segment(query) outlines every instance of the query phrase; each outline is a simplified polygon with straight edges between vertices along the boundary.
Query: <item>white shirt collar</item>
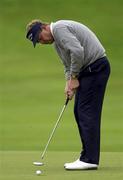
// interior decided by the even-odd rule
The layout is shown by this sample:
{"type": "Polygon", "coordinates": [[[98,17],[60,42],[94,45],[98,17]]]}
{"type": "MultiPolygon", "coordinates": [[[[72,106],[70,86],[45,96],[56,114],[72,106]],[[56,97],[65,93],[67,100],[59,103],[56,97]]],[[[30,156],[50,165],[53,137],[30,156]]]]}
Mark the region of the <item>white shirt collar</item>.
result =
{"type": "Polygon", "coordinates": [[[50,27],[51,33],[53,37],[53,22],[51,22],[50,27]]]}

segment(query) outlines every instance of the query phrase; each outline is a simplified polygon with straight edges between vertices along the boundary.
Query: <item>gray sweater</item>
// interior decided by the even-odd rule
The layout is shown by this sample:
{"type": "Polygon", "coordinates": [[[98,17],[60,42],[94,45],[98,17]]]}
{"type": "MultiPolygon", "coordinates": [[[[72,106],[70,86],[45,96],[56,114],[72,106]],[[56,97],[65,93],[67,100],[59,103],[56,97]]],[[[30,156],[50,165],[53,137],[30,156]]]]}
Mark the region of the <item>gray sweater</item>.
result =
{"type": "Polygon", "coordinates": [[[61,20],[54,23],[51,23],[50,28],[51,26],[51,31],[54,38],[54,45],[57,52],[61,59],[63,64],[64,64],[65,74],[65,76],[67,80],[71,78],[69,77],[72,75],[78,75],[82,68],[84,68],[98,59],[105,56],[105,50],[96,36],[89,28],[82,24],[74,21],[66,20],[61,20]]]}

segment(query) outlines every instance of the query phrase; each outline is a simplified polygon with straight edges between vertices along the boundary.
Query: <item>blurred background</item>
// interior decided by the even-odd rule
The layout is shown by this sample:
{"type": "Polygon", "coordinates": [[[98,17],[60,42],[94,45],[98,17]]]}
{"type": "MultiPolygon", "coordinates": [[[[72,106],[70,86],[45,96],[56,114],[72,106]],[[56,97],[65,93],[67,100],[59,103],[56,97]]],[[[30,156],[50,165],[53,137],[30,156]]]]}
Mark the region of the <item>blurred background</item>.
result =
{"type": "MultiPolygon", "coordinates": [[[[86,25],[94,31],[106,49],[106,52],[111,64],[112,71],[106,92],[102,116],[101,151],[123,151],[123,67],[123,0],[117,0],[56,0],[0,0],[0,150],[32,150],[42,150],[54,125],[65,100],[64,91],[65,82],[64,75],[64,69],[57,54],[52,46],[50,45],[43,46],[43,45],[38,46],[34,49],[29,41],[27,41],[25,37],[26,33],[26,24],[33,19],[40,19],[45,22],[54,22],[61,19],[68,19],[78,21],[86,25]]],[[[81,149],[79,136],[73,113],[73,101],[71,101],[65,113],[61,123],[49,148],[50,150],[65,151],[78,151],[81,149]]]]}

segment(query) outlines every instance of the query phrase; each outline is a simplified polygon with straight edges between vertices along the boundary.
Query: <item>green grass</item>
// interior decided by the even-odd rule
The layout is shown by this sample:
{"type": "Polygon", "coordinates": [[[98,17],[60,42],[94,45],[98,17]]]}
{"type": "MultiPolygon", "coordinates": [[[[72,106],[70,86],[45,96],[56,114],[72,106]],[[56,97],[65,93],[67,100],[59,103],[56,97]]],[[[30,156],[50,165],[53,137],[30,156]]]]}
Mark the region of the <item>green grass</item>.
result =
{"type": "MultiPolygon", "coordinates": [[[[111,64],[112,72],[106,93],[104,104],[102,122],[102,132],[101,151],[123,151],[122,134],[123,125],[122,122],[123,113],[122,109],[123,105],[123,98],[122,94],[123,90],[123,83],[122,79],[123,71],[123,63],[122,59],[123,55],[122,33],[123,29],[122,21],[123,15],[121,6],[123,3],[122,1],[103,0],[99,1],[95,0],[92,2],[91,0],[63,1],[54,0],[53,2],[49,0],[42,0],[41,2],[38,0],[28,2],[23,0],[0,0],[0,7],[1,14],[0,18],[1,22],[0,31],[1,40],[0,51],[0,128],[0,150],[38,150],[42,148],[56,120],[64,101],[64,88],[65,82],[63,72],[63,67],[55,51],[52,46],[38,46],[34,49],[31,43],[25,39],[25,26],[32,18],[40,18],[46,21],[55,21],[59,19],[71,19],[83,22],[93,29],[101,40],[105,47],[111,64]],[[59,7],[59,11],[55,10],[59,7]],[[3,34],[6,34],[5,39],[3,34]]],[[[73,102],[71,102],[65,114],[63,122],[57,132],[56,139],[50,149],[53,150],[74,150],[78,151],[80,148],[79,138],[72,110],[73,106],[73,102]],[[64,139],[63,143],[59,144],[59,139],[64,139]],[[68,129],[71,129],[72,134],[67,133],[68,129]],[[73,139],[72,144],[69,140],[70,136],[73,139]]]]}
{"type": "Polygon", "coordinates": [[[0,0],[0,41],[1,39],[0,48],[0,151],[0,180],[29,179],[41,178],[48,179],[86,179],[123,179],[123,161],[123,121],[122,123],[123,115],[123,59],[122,61],[123,53],[123,22],[123,13],[122,9],[123,5],[123,0],[75,0],[52,0],[31,0],[27,1],[23,0],[0,0]],[[69,103],[59,128],[57,130],[53,140],[49,147],[46,162],[46,166],[42,167],[44,173],[39,178],[35,174],[35,169],[31,164],[33,160],[39,158],[39,152],[42,151],[65,100],[64,91],[65,79],[64,81],[63,67],[53,47],[54,46],[38,46],[34,49],[31,43],[25,39],[25,26],[31,19],[39,18],[47,22],[56,21],[60,19],[70,19],[82,22],[92,29],[97,35],[106,49],[111,65],[112,71],[106,92],[102,116],[101,147],[101,164],[98,171],[84,172],[68,172],[63,169],[64,162],[74,160],[74,157],[78,157],[78,153],[73,153],[81,150],[79,135],[73,114],[73,101],[69,103]]]}
{"type": "Polygon", "coordinates": [[[120,153],[115,153],[109,152],[101,153],[101,162],[100,166],[98,170],[86,171],[66,171],[63,167],[63,166],[66,161],[69,162],[74,159],[78,157],[78,152],[59,152],[55,151],[47,153],[46,158],[43,162],[44,162],[44,166],[38,167],[33,166],[33,161],[39,161],[40,159],[40,153],[35,151],[28,151],[24,152],[18,151],[7,151],[3,152],[0,152],[0,154],[2,158],[2,163],[1,161],[2,169],[1,167],[2,172],[0,175],[0,179],[3,180],[15,180],[19,179],[28,180],[34,180],[38,179],[47,180],[53,179],[51,180],[64,180],[62,179],[69,180],[81,179],[92,180],[121,180],[123,176],[123,153],[119,152],[120,153]],[[36,170],[42,170],[42,174],[38,177],[35,173],[36,170]]]}

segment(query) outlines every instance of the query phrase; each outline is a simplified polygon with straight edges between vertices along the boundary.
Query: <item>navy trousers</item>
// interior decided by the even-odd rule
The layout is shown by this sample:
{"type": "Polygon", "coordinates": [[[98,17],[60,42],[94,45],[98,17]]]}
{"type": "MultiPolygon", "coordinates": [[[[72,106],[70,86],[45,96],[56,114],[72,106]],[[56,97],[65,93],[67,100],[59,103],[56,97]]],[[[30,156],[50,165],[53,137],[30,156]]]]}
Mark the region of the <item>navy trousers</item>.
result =
{"type": "Polygon", "coordinates": [[[89,163],[99,164],[100,148],[100,136],[101,116],[102,106],[103,102],[106,85],[110,74],[110,65],[107,59],[107,57],[102,57],[104,58],[99,59],[80,72],[79,79],[78,77],[80,85],[77,90],[75,96],[74,113],[75,117],[78,127],[82,144],[82,150],[80,158],[80,160],[89,163]]]}

